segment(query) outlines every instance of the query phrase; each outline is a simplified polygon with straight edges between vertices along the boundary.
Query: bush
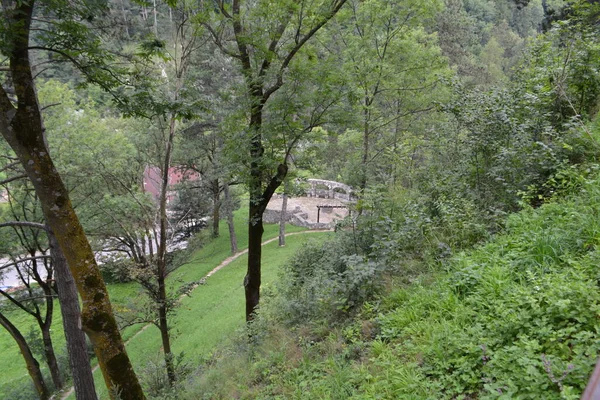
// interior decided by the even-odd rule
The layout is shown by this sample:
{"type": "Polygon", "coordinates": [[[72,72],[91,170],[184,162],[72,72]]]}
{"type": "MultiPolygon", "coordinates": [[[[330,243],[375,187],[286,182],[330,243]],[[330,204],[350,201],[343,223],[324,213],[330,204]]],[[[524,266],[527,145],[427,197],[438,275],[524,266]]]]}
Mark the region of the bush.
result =
{"type": "Polygon", "coordinates": [[[180,398],[180,383],[184,381],[187,376],[191,372],[191,368],[188,363],[184,361],[184,354],[180,353],[173,361],[177,382],[172,386],[169,385],[168,377],[166,371],[165,361],[163,357],[158,358],[148,361],[145,366],[140,372],[140,380],[144,388],[145,393],[149,399],[175,400],[180,398]]]}
{"type": "MultiPolygon", "coordinates": [[[[577,398],[584,389],[600,349],[597,328],[597,316],[600,311],[600,294],[598,287],[600,253],[596,248],[600,234],[600,223],[596,217],[600,211],[599,181],[591,181],[582,186],[580,195],[567,202],[548,204],[537,210],[530,209],[509,218],[506,234],[474,251],[453,257],[448,276],[434,285],[400,290],[384,307],[390,310],[379,319],[381,332],[380,340],[400,346],[393,349],[410,362],[405,365],[393,365],[392,369],[404,374],[420,377],[421,382],[411,380],[410,386],[396,385],[391,378],[377,379],[377,386],[394,387],[393,393],[400,397],[409,393],[430,393],[418,398],[453,398],[457,396],[471,395],[481,398],[564,399],[577,398]]],[[[381,365],[385,360],[377,358],[374,364],[381,365]]]]}
{"type": "Polygon", "coordinates": [[[128,258],[122,258],[122,259],[107,261],[100,266],[103,277],[106,283],[126,283],[132,281],[131,273],[131,269],[135,267],[135,262],[128,258]]]}

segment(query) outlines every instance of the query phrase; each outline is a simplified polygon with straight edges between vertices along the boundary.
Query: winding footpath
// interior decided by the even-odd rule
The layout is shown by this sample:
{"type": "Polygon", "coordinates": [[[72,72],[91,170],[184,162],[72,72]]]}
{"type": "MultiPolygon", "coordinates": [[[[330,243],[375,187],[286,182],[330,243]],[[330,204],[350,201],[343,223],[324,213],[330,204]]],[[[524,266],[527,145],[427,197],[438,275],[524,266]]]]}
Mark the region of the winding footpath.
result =
{"type": "MultiPolygon", "coordinates": [[[[248,249],[247,248],[228,257],[217,266],[207,273],[201,280],[202,284],[210,277],[223,268],[230,264],[241,256],[248,253],[248,249]]],[[[319,233],[326,232],[332,232],[332,230],[309,230],[305,231],[286,233],[285,237],[303,234],[319,233]]],[[[153,325],[151,322],[145,325],[136,333],[125,342],[125,347],[134,339],[147,329],[153,325]]],[[[60,400],[65,400],[74,393],[74,387],[71,387],[69,390],[61,394],[60,393],[52,397],[51,399],[56,399],[58,395],[60,400]]],[[[279,239],[279,235],[263,242],[261,246],[271,243],[279,239]]],[[[92,370],[92,374],[100,367],[97,365],[92,370]]],[[[196,284],[192,290],[194,290],[200,285],[196,284]]]]}

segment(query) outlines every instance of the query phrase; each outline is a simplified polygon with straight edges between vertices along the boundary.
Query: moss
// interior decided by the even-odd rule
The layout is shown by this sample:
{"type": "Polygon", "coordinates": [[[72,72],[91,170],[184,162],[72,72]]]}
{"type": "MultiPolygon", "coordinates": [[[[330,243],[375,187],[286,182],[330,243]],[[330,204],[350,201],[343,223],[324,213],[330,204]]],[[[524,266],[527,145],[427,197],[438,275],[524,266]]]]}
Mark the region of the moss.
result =
{"type": "Polygon", "coordinates": [[[95,294],[94,297],[93,301],[97,303],[100,302],[102,302],[106,297],[106,296],[103,292],[99,292],[95,294]]]}
{"type": "Polygon", "coordinates": [[[94,290],[95,292],[100,284],[100,278],[98,274],[89,274],[84,278],[84,283],[87,288],[92,288],[96,290],[94,290]]]}
{"type": "Polygon", "coordinates": [[[110,377],[112,384],[116,390],[112,390],[119,394],[119,398],[123,400],[135,400],[146,399],[140,387],[137,383],[127,379],[127,377],[136,376],[132,370],[127,354],[124,351],[116,355],[106,362],[107,369],[110,371],[110,377]]]}
{"type": "Polygon", "coordinates": [[[68,201],[66,197],[62,195],[60,195],[56,198],[55,203],[57,207],[62,208],[67,202],[68,201]]]}
{"type": "Polygon", "coordinates": [[[82,322],[85,329],[94,332],[101,332],[105,330],[109,326],[114,324],[114,320],[112,314],[98,310],[92,314],[88,312],[89,313],[82,313],[82,322]]]}

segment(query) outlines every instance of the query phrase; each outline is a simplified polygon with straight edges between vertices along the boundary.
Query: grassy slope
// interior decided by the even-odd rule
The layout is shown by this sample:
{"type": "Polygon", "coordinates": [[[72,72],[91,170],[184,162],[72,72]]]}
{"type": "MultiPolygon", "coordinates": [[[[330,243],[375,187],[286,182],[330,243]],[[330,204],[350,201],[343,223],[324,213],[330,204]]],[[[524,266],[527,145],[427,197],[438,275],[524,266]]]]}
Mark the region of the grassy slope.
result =
{"type": "Polygon", "coordinates": [[[253,349],[252,355],[232,349],[226,359],[216,359],[214,365],[201,371],[188,385],[183,399],[401,399],[509,398],[530,399],[579,399],[600,350],[600,250],[600,179],[584,184],[577,196],[533,210],[526,210],[510,217],[506,232],[478,248],[455,256],[447,265],[447,270],[437,272],[409,286],[397,287],[385,296],[365,306],[360,316],[343,327],[330,329],[313,321],[290,330],[272,321],[265,322],[272,332],[259,349],[253,349]]]}
{"type": "MultiPolygon", "coordinates": [[[[169,277],[173,285],[177,286],[183,282],[198,280],[230,255],[229,239],[226,224],[222,223],[220,227],[220,237],[193,254],[189,263],[181,266],[169,277]]],[[[4,329],[0,329],[0,398],[5,398],[4,393],[9,386],[18,386],[29,383],[29,378],[20,354],[13,340],[4,329]]],[[[121,307],[125,307],[129,301],[137,296],[139,285],[135,283],[127,283],[125,284],[110,284],[108,288],[113,305],[117,310],[121,307]]],[[[238,245],[241,250],[247,247],[247,208],[243,207],[235,213],[236,232],[238,239],[238,245]]],[[[57,351],[65,351],[60,311],[57,307],[55,314],[53,336],[57,351]]],[[[32,325],[31,318],[19,312],[10,313],[10,317],[24,335],[31,330],[32,325]]],[[[264,240],[278,236],[278,225],[268,223],[265,227],[264,240]]],[[[126,341],[137,333],[141,327],[135,326],[127,329],[123,332],[123,336],[126,341]]],[[[305,229],[294,226],[288,225],[285,232],[297,232],[305,229]]],[[[130,353],[135,354],[135,350],[131,349],[130,353]]],[[[243,277],[239,277],[240,283],[243,277]]]]}
{"type": "MultiPolygon", "coordinates": [[[[176,355],[184,351],[187,362],[194,364],[201,358],[211,352],[215,346],[244,325],[244,293],[242,282],[245,272],[247,257],[242,256],[209,278],[205,284],[194,290],[190,297],[183,298],[181,307],[171,322],[173,337],[173,350],[176,355]]],[[[276,279],[279,267],[289,257],[307,240],[320,240],[326,233],[294,236],[287,238],[287,245],[281,249],[275,242],[266,245],[263,251],[263,291],[276,279]]],[[[150,327],[134,338],[127,346],[128,352],[138,373],[151,362],[160,363],[162,355],[160,350],[161,344],[159,332],[155,327],[150,327]]],[[[104,385],[97,384],[102,397],[106,396],[104,385]]],[[[97,379],[101,376],[97,370],[97,379]]]]}

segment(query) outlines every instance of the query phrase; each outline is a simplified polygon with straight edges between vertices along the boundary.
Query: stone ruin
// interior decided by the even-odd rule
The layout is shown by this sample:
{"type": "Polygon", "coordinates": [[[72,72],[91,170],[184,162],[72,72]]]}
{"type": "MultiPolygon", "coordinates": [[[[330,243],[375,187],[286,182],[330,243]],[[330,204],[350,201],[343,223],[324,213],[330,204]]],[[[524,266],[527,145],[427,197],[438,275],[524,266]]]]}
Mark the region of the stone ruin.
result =
{"type": "MultiPolygon", "coordinates": [[[[349,186],[339,182],[317,179],[308,179],[311,188],[307,191],[307,197],[292,197],[288,199],[288,205],[286,213],[286,221],[294,225],[305,227],[309,229],[330,229],[334,228],[337,222],[347,216],[349,212],[347,204],[352,202],[355,198],[353,194],[353,189],[349,186]],[[320,199],[328,199],[324,201],[320,199]]],[[[263,215],[263,221],[266,223],[278,223],[281,219],[282,195],[274,195],[263,215]]]]}
{"type": "Polygon", "coordinates": [[[338,182],[319,179],[308,179],[307,182],[312,186],[307,194],[310,197],[315,197],[331,199],[338,199],[348,201],[354,201],[355,199],[353,189],[348,185],[338,182]]]}

